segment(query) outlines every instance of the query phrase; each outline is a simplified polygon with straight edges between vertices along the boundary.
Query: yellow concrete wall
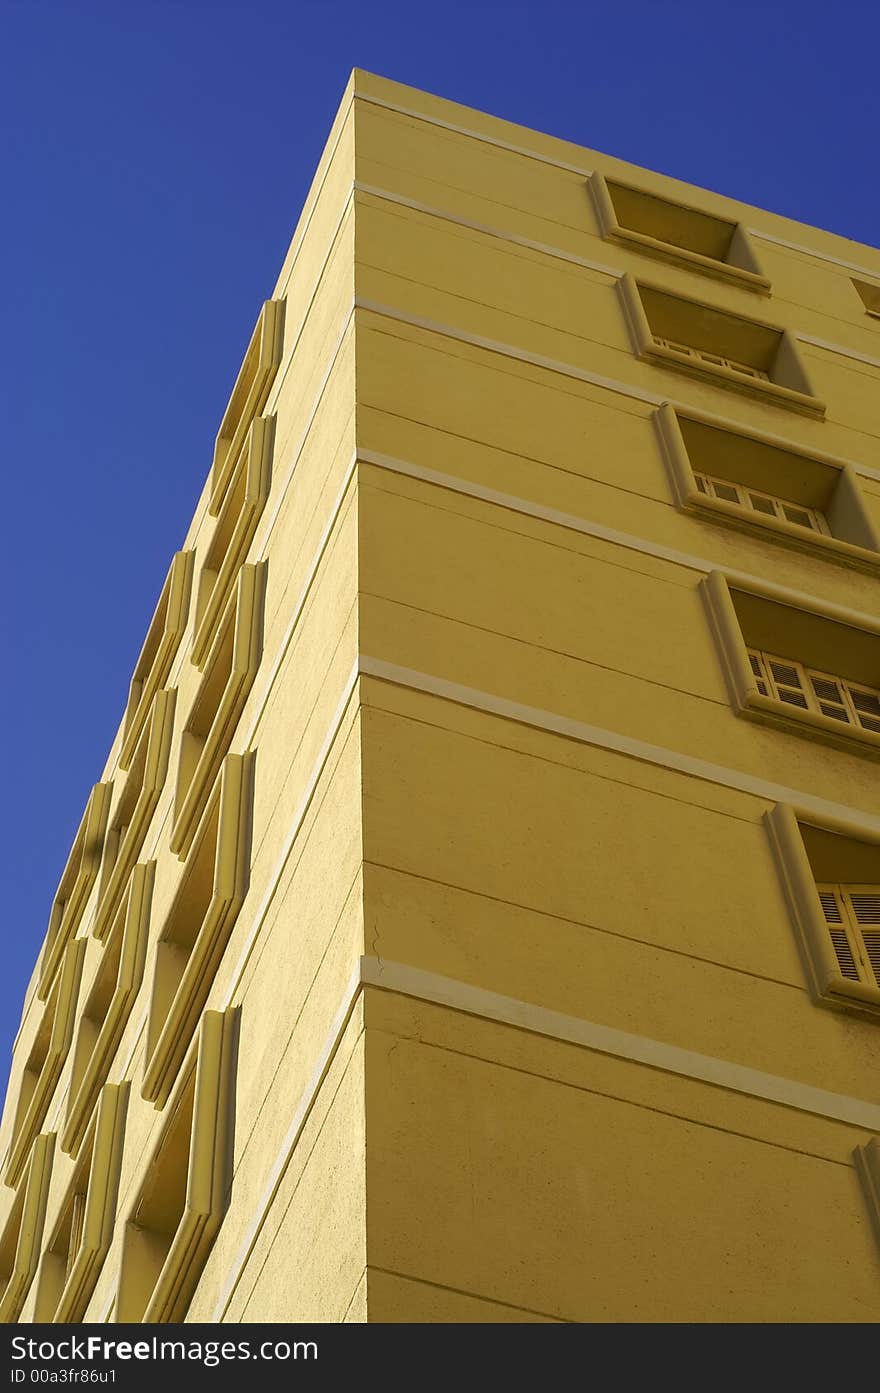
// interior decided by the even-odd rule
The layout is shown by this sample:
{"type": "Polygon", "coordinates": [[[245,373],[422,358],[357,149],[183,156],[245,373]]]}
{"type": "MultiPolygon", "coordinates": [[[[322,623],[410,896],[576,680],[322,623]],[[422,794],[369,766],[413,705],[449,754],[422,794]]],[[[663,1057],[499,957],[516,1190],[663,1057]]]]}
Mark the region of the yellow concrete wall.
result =
{"type": "MultiPolygon", "coordinates": [[[[190,1306],[189,1320],[212,1320],[228,1283],[226,1320],[287,1319],[294,1310],[316,1319],[342,1319],[365,1283],[362,1049],[354,1015],[316,1092],[315,1062],[332,1032],[362,945],[359,728],[352,684],[356,661],[357,500],[354,473],[353,130],[348,94],[275,289],[286,308],[282,360],[263,414],[276,416],[271,490],[246,559],[267,561],[262,662],[227,749],[255,751],[249,887],[206,1001],[206,1008],[240,1007],[232,1185],[227,1213],[190,1306]],[[310,1101],[293,1164],[278,1167],[296,1107],[310,1101]],[[296,1248],[297,1287],[279,1280],[273,1265],[288,1259],[296,1248]],[[334,1163],[339,1175],[335,1189],[325,1183],[334,1163]],[[256,1221],[259,1230],[252,1251],[248,1236],[256,1221]],[[307,1205],[308,1228],[296,1216],[307,1205]]],[[[86,1320],[112,1319],[125,1224],[150,1152],[168,1114],[140,1098],[146,1022],[158,935],[182,876],[181,861],[168,850],[179,742],[201,677],[189,657],[191,618],[166,685],[177,687],[177,701],[169,773],[138,859],[157,861],[144,980],[108,1076],[131,1080],[115,1232],[86,1313],[86,1320]]],[[[33,982],[26,1001],[3,1124],[6,1145],[19,1081],[42,1012],[33,982]]],[[[56,1148],[45,1227],[47,1241],[73,1173],[74,1161],[56,1148]]],[[[90,933],[98,891],[94,888],[78,931],[88,942],[79,1002],[85,1001],[104,949],[90,933]]],[[[213,532],[205,491],[183,545],[195,549],[195,581],[213,532]]],[[[63,1126],[70,1065],[68,1059],[42,1129],[63,1126]]],[[[103,777],[115,780],[111,816],[125,780],[116,767],[121,740],[116,736],[103,777]]],[[[0,1224],[11,1209],[13,1190],[0,1190],[0,1224]]],[[[21,1319],[31,1319],[37,1283],[33,1284],[21,1319]]],[[[234,380],[237,364],[232,363],[229,384],[218,384],[218,404],[234,380]]]]}
{"type": "Polygon", "coordinates": [[[369,683],[364,731],[364,828],[366,936],[377,958],[407,963],[550,1009],[621,1028],[846,1094],[871,1097],[875,1049],[872,1024],[813,1007],[761,814],[761,801],[591,749],[429,697],[402,696],[390,685],[369,683]],[[419,818],[407,820],[403,810],[418,802],[419,818]]]}
{"type": "Polygon", "coordinates": [[[368,1319],[382,1321],[873,1321],[880,1310],[880,1262],[853,1158],[876,1114],[876,1022],[816,1005],[764,821],[776,787],[877,820],[876,764],[871,758],[740,719],[733,710],[700,584],[717,567],[876,616],[877,577],[680,510],[653,416],[666,399],[853,464],[868,515],[880,521],[880,337],[851,286],[852,261],[877,276],[878,252],[364,75],[355,114],[360,658],[366,669],[362,731],[365,942],[376,966],[366,1003],[368,1319]],[[827,418],[821,421],[636,358],[618,284],[623,273],[792,332],[827,418]],[[594,168],[747,224],[772,290],[767,298],[604,239],[586,178],[594,168]],[[825,1111],[811,1088],[863,1102],[862,1123],[825,1111]],[[577,1043],[604,1031],[625,1033],[615,1051],[577,1043]]]}
{"type": "MultiPolygon", "coordinates": [[[[239,1008],[231,1192],[186,1316],[195,1321],[872,1321],[880,1308],[880,1258],[852,1155],[876,1130],[876,1021],[816,1005],[763,817],[783,794],[878,823],[876,764],[865,754],[742,720],[733,708],[700,584],[714,567],[876,616],[878,576],[680,510],[653,417],[667,400],[850,463],[868,514],[880,528],[880,333],[851,286],[851,275],[880,279],[878,252],[357,71],[349,85],[273,293],[286,302],[282,361],[263,412],[277,417],[270,493],[246,558],[267,563],[262,661],[224,750],[255,753],[249,884],[204,1006],[239,1008]],[[619,287],[623,274],[790,331],[827,417],[822,421],[637,358],[619,287]],[[772,290],[766,297],[604,239],[587,180],[594,169],[746,224],[772,290]]],[[[127,1218],[169,1111],[142,1100],[146,1022],[160,933],[184,871],[169,845],[180,744],[201,679],[190,657],[192,613],[166,684],[178,691],[168,774],[137,859],[157,861],[144,979],[108,1075],[130,1085],[115,1228],[84,1318],[112,1321],[127,1218]]],[[[7,1152],[21,1079],[43,1013],[35,974],[26,998],[0,1134],[0,1158],[7,1152]]],[[[86,944],[79,1010],[104,954],[93,932],[100,881],[78,925],[86,944]]],[[[55,1148],[43,1244],[56,1223],[76,1162],[55,1148]]],[[[195,584],[214,532],[207,485],[183,544],[195,551],[195,584]]],[[[62,1130],[71,1071],[69,1055],[41,1129],[62,1130]]],[[[111,819],[124,789],[118,731],[102,777],[114,781],[111,819]]],[[[0,1227],[13,1209],[14,1190],[0,1184],[0,1227]]],[[[20,1317],[34,1318],[35,1282],[20,1317]]]]}
{"type": "Polygon", "coordinates": [[[380,991],[367,1003],[368,1217],[370,1319],[420,1319],[427,1306],[435,1320],[704,1321],[874,1321],[877,1314],[877,1256],[852,1169],[832,1158],[853,1139],[826,1125],[797,1149],[778,1143],[776,1117],[727,1098],[715,1115],[697,1090],[652,1071],[570,1049],[519,1030],[503,1030],[461,1013],[425,1007],[380,991]]]}

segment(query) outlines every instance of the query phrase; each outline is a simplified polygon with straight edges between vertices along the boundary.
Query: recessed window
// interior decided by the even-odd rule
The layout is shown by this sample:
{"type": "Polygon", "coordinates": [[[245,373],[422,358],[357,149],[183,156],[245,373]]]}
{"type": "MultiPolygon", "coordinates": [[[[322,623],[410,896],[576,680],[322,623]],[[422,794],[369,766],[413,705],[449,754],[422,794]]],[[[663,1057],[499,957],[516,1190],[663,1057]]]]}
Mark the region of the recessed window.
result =
{"type": "Polygon", "coordinates": [[[826,405],[814,395],[793,334],[786,330],[675,294],[625,275],[618,284],[638,357],[661,366],[678,369],[692,376],[814,416],[824,417],[826,405]]]}
{"type": "Polygon", "coordinates": [[[5,1174],[6,1184],[16,1185],[22,1173],[32,1144],[43,1122],[71,1044],[86,939],[73,939],[65,951],[61,971],[44,1010],[25,1065],[20,1086],[5,1174]]]}
{"type": "Polygon", "coordinates": [[[880,754],[880,622],[756,581],[727,578],[715,571],[704,582],[706,596],[736,706],[740,713],[801,734],[810,735],[868,753],[880,754]]]}
{"type": "Polygon", "coordinates": [[[135,865],[125,893],[109,930],[95,977],[81,1012],[74,1050],[62,1147],[66,1153],[75,1153],[85,1131],[141,984],[144,967],[155,862],[135,865]]]}
{"type": "Polygon", "coordinates": [[[880,1016],[880,843],[838,823],[824,825],[782,803],[767,813],[767,822],[808,966],[814,995],[824,1004],[880,1016]]]}
{"type": "Polygon", "coordinates": [[[867,313],[875,317],[880,317],[880,284],[874,284],[853,278],[852,283],[867,313]]]}
{"type": "Polygon", "coordinates": [[[93,1124],[84,1143],[41,1262],[35,1304],[35,1321],[66,1324],[82,1321],[112,1240],[121,1163],[128,1083],[104,1085],[93,1124]]]}
{"type": "Polygon", "coordinates": [[[193,553],[186,551],[175,554],[132,677],[123,728],[123,740],[118,764],[123,771],[128,768],[155,694],[167,678],[174,655],[186,626],[190,595],[193,553]]]}
{"type": "Polygon", "coordinates": [[[174,806],[174,820],[170,840],[171,849],[182,857],[186,855],[219,765],[228,745],[255,677],[261,654],[262,636],[262,608],[265,567],[261,564],[243,566],[204,667],[203,677],[182,734],[174,806]]]}
{"type": "Polygon", "coordinates": [[[11,1324],[18,1320],[37,1267],[47,1204],[55,1134],[40,1134],[35,1140],[26,1172],[19,1184],[9,1215],[0,1235],[0,1323],[11,1324]]]}
{"type": "Polygon", "coordinates": [[[134,863],[141,848],[167,776],[172,736],[176,689],[156,692],[149,718],[141,734],[118,800],[111,813],[105,842],[97,909],[92,931],[96,937],[104,939],[118,907],[134,863]]]}
{"type": "Polygon", "coordinates": [[[99,869],[112,790],[111,783],[98,783],[93,788],[51,908],[46,941],[41,961],[38,995],[40,999],[45,1000],[53,983],[66,946],[75,934],[99,869]]]}
{"type": "Polygon", "coordinates": [[[246,444],[234,469],[227,492],[217,518],[209,547],[199,577],[196,606],[195,631],[191,654],[192,660],[200,666],[206,657],[238,571],[244,559],[269,494],[275,418],[258,417],[252,423],[246,444]]]}
{"type": "Polygon", "coordinates": [[[595,172],[590,181],[604,236],[631,246],[642,253],[681,265],[695,271],[767,293],[771,284],[762,272],[750,237],[743,225],[595,172]]]}
{"type": "Polygon", "coordinates": [[[121,1323],[169,1323],[183,1320],[227,1206],[232,1171],[231,1156],[233,1133],[232,1096],[236,1023],[236,1011],[203,1013],[196,1052],[192,1051],[174,1099],[168,1104],[168,1118],[147,1166],[125,1227],[115,1319],[121,1323]]]}
{"type": "Polygon", "coordinates": [[[142,1096],[160,1106],[166,1101],[187,1049],[248,886],[251,806],[251,757],[228,754],[222,764],[221,775],[189,853],[183,878],[159,936],[147,1034],[146,1058],[142,1096]]]}
{"type": "Polygon", "coordinates": [[[875,574],[880,566],[880,538],[868,511],[853,467],[832,457],[805,453],[776,438],[724,424],[703,413],[667,405],[658,409],[655,418],[671,473],[678,505],[716,522],[758,533],[777,543],[820,554],[827,559],[875,574]]]}
{"type": "Polygon", "coordinates": [[[263,409],[281,360],[283,346],[284,301],[266,301],[254,330],[216,438],[212,468],[209,510],[214,517],[218,514],[252,421],[263,409]]]}

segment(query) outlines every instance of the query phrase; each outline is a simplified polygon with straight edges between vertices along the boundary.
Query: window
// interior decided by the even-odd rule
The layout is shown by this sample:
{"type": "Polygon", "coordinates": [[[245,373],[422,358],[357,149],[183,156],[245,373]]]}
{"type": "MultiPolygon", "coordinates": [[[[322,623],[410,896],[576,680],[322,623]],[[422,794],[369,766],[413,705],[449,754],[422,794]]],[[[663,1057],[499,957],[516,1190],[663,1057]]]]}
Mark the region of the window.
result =
{"type": "Polygon", "coordinates": [[[205,664],[203,677],[182,735],[174,807],[174,820],[170,840],[171,849],[184,858],[187,853],[216,772],[252,686],[261,655],[262,631],[262,606],[265,565],[244,565],[239,573],[236,591],[231,597],[205,664]]]}
{"type": "Polygon", "coordinates": [[[741,374],[765,382],[771,381],[769,370],[749,363],[720,355],[704,348],[699,348],[656,335],[654,335],[654,345],[669,350],[674,354],[690,358],[698,369],[705,365],[723,367],[734,373],[741,374]]]}
{"type": "Polygon", "coordinates": [[[880,843],[873,834],[838,823],[819,824],[814,816],[780,803],[765,816],[807,965],[814,997],[823,1004],[880,1017],[880,843]]]}
{"type": "Polygon", "coordinates": [[[45,1218],[54,1145],[54,1134],[40,1134],[35,1140],[27,1169],[19,1185],[8,1217],[0,1238],[0,1323],[9,1324],[18,1320],[36,1270],[45,1218]]]}
{"type": "Polygon", "coordinates": [[[66,948],[60,974],[42,1015],[22,1076],[4,1179],[8,1185],[16,1185],[22,1173],[33,1142],[44,1119],[70,1047],[86,939],[74,939],[66,948]]]}
{"type": "Polygon", "coordinates": [[[754,489],[749,489],[730,481],[695,472],[694,478],[699,491],[707,496],[737,504],[741,507],[825,535],[829,535],[829,528],[823,513],[817,509],[804,508],[790,500],[779,498],[754,489]]]}
{"type": "Polygon", "coordinates": [[[765,293],[769,293],[770,283],[762,273],[750,238],[743,225],[594,172],[590,184],[604,236],[629,245],[646,254],[684,266],[689,269],[765,293]]]}
{"type": "Polygon", "coordinates": [[[284,301],[265,301],[254,330],[216,438],[211,477],[209,512],[214,516],[218,515],[241,449],[252,421],[263,409],[281,360],[283,345],[284,301]]]}
{"type": "Polygon", "coordinates": [[[832,457],[803,452],[783,440],[726,424],[704,413],[665,404],[654,415],[679,506],[725,525],[762,534],[765,538],[876,575],[880,566],[880,537],[867,510],[857,476],[851,466],[832,457]]]}
{"type": "Polygon", "coordinates": [[[175,554],[132,677],[123,728],[123,740],[118,764],[123,771],[128,768],[155,694],[167,678],[174,655],[186,626],[190,594],[193,554],[189,551],[175,554]]]}
{"type": "Polygon", "coordinates": [[[82,1321],[112,1239],[122,1157],[122,1145],[129,1084],[105,1084],[92,1126],[78,1160],[40,1266],[35,1305],[35,1321],[67,1324],[82,1321]]]}
{"type": "Polygon", "coordinates": [[[167,775],[172,735],[176,691],[172,689],[156,692],[149,719],[142,732],[118,801],[112,812],[105,843],[97,910],[92,930],[96,937],[104,939],[117,909],[133,865],[141,847],[167,775]]]}
{"type": "Polygon", "coordinates": [[[866,753],[880,754],[880,621],[745,577],[732,580],[715,571],[704,582],[706,598],[734,702],[738,712],[799,734],[807,734],[866,753]]]}
{"type": "Polygon", "coordinates": [[[51,908],[47,936],[41,963],[38,990],[39,999],[45,1000],[53,983],[66,946],[75,934],[99,868],[112,789],[111,783],[98,783],[93,788],[51,908]]]}
{"type": "Polygon", "coordinates": [[[880,732],[880,691],[857,686],[833,675],[806,668],[795,660],[776,656],[749,649],[748,654],[757,689],[762,696],[774,696],[779,701],[798,708],[815,712],[842,723],[860,726],[864,729],[880,732]]]}
{"type": "Polygon", "coordinates": [[[115,1320],[121,1323],[169,1323],[183,1320],[227,1205],[232,1172],[231,1151],[233,1130],[232,1099],[237,1012],[205,1011],[201,1021],[196,1050],[191,1052],[166,1123],[148,1165],[125,1226],[115,1320]]]}
{"type": "Polygon", "coordinates": [[[219,512],[207,554],[200,573],[196,606],[195,631],[191,654],[192,660],[201,666],[208,652],[220,616],[227,601],[238,570],[244,559],[269,494],[275,418],[258,417],[252,423],[246,445],[234,469],[227,492],[219,512]]]}
{"type": "Polygon", "coordinates": [[[672,367],[711,382],[813,416],[824,417],[826,406],[813,393],[794,336],[786,330],[675,294],[625,275],[619,283],[624,308],[637,354],[641,359],[666,367],[672,367]]]}
{"type": "Polygon", "coordinates": [[[147,1033],[146,1060],[142,1090],[143,1097],[161,1107],[168,1098],[248,887],[251,804],[251,756],[228,755],[187,859],[186,870],[159,937],[147,1033]]]}
{"type": "Polygon", "coordinates": [[[853,278],[852,283],[863,304],[865,310],[870,316],[880,317],[880,284],[874,284],[853,278]]]}
{"type": "Polygon", "coordinates": [[[63,1152],[73,1154],[79,1146],[141,984],[144,967],[155,862],[135,865],[127,888],[108,933],[99,966],[82,1010],[74,1049],[65,1123],[61,1143],[63,1152]]]}

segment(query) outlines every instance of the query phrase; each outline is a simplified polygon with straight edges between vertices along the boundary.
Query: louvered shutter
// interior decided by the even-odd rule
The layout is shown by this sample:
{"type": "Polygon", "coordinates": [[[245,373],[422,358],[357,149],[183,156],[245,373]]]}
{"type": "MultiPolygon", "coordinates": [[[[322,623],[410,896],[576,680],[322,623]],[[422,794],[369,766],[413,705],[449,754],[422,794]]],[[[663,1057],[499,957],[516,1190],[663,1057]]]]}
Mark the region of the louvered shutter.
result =
{"type": "Polygon", "coordinates": [[[763,659],[761,654],[754,650],[748,650],[749,661],[752,673],[756,679],[756,685],[759,692],[766,697],[769,693],[763,659]]]}
{"type": "Polygon", "coordinates": [[[851,889],[848,893],[852,913],[863,944],[867,968],[873,977],[872,985],[880,986],[880,887],[867,887],[857,890],[851,889]]]}
{"type": "Polygon", "coordinates": [[[817,889],[828,933],[842,976],[853,981],[860,981],[860,975],[857,961],[848,937],[844,906],[837,886],[819,885],[817,889]]]}
{"type": "Polygon", "coordinates": [[[820,710],[825,715],[848,724],[850,719],[846,706],[841,684],[830,678],[811,675],[810,679],[813,689],[818,700],[820,710]]]}
{"type": "Polygon", "coordinates": [[[863,727],[880,733],[880,695],[869,689],[862,689],[848,685],[849,695],[856,712],[858,720],[863,727]]]}
{"type": "Polygon", "coordinates": [[[805,709],[810,708],[798,669],[792,664],[771,658],[767,663],[776,688],[776,693],[780,700],[788,704],[805,709]]]}

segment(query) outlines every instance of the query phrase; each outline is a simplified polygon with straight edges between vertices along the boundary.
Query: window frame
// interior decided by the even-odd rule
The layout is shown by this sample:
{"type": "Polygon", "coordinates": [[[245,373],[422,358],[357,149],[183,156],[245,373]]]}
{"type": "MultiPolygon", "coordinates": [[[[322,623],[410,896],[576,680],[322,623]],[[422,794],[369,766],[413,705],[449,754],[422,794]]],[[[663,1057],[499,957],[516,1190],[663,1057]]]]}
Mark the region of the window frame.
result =
{"type": "Polygon", "coordinates": [[[115,915],[167,778],[174,725],[176,688],[158,690],[154,697],[149,717],[141,732],[138,744],[145,744],[143,777],[129,820],[120,835],[115,832],[114,818],[127,791],[127,782],[132,776],[134,757],[109,819],[105,838],[100,887],[92,934],[101,941],[105,938],[115,915]],[[111,843],[113,848],[113,860],[110,864],[111,843]]]}
{"type": "Polygon", "coordinates": [[[234,468],[251,423],[262,411],[282,360],[285,310],[285,300],[266,300],[263,305],[252,333],[216,436],[210,477],[209,514],[216,517],[219,512],[234,468]],[[249,373],[253,379],[248,386],[249,373]]]}
{"type": "Polygon", "coordinates": [[[34,1080],[26,1103],[22,1091],[28,1062],[19,1083],[19,1090],[4,1178],[8,1185],[15,1186],[20,1178],[33,1142],[44,1120],[71,1045],[76,1015],[76,1007],[86,944],[85,938],[75,938],[66,948],[59,978],[46,1004],[37,1032],[41,1029],[47,1014],[52,1012],[47,1049],[34,1080]]]}
{"type": "Polygon", "coordinates": [[[155,864],[151,861],[134,866],[124,895],[105,940],[100,961],[78,1018],[65,1120],[60,1143],[62,1152],[73,1155],[81,1143],[142,982],[146,955],[155,864]],[[119,945],[119,962],[110,999],[87,1054],[85,1048],[85,1034],[88,1009],[99,985],[102,971],[118,941],[119,945]]]}
{"type": "Polygon", "coordinates": [[[55,1140],[55,1133],[40,1133],[35,1140],[26,1171],[20,1180],[12,1206],[4,1226],[0,1247],[14,1240],[15,1248],[12,1265],[5,1278],[0,1272],[0,1324],[12,1324],[18,1320],[37,1269],[48,1200],[55,1140]]]}
{"type": "Polygon", "coordinates": [[[631,247],[647,255],[764,295],[770,295],[771,282],[763,272],[750,235],[742,223],[710,212],[695,205],[605,174],[595,170],[588,181],[604,237],[631,247]],[[651,198],[677,209],[692,213],[732,227],[731,246],[736,241],[743,260],[751,260],[754,270],[730,261],[707,256],[621,224],[609,184],[651,198]]]}
{"type": "Polygon", "coordinates": [[[42,1256],[36,1291],[34,1319],[39,1322],[58,1324],[78,1323],[82,1321],[113,1239],[122,1157],[129,1084],[125,1082],[104,1084],[93,1121],[76,1161],[73,1175],[64,1193],[54,1227],[42,1256]],[[75,1206],[76,1195],[83,1195],[79,1241],[61,1258],[53,1247],[67,1223],[69,1209],[75,1206]],[[59,1275],[58,1267],[66,1261],[65,1271],[59,1275]]]}
{"type": "Polygon", "coordinates": [[[880,1137],[874,1136],[863,1145],[856,1147],[853,1154],[855,1168],[863,1189],[876,1239],[880,1244],[880,1137]]]}
{"type": "MultiPolygon", "coordinates": [[[[747,577],[736,576],[732,583],[724,572],[715,569],[703,578],[701,586],[734,709],[737,713],[798,735],[812,737],[856,753],[880,757],[880,734],[859,726],[846,725],[832,717],[791,705],[759,691],[749,657],[749,649],[758,646],[747,641],[741,629],[732,598],[731,589],[795,609],[817,620],[846,625],[877,641],[880,654],[880,622],[868,616],[747,577]]],[[[784,656],[778,661],[807,665],[802,658],[784,656]]],[[[837,681],[851,681],[840,674],[824,674],[837,681]]],[[[851,680],[855,687],[869,685],[851,680]]]]}
{"type": "MultiPolygon", "coordinates": [[[[809,554],[874,575],[880,574],[880,533],[867,509],[856,472],[849,462],[827,454],[802,448],[785,439],[752,429],[697,409],[664,403],[655,411],[654,420],[671,478],[675,500],[679,508],[809,554]],[[854,513],[856,526],[871,544],[867,546],[830,534],[815,532],[782,519],[765,515],[726,500],[714,498],[702,493],[697,486],[696,474],[709,472],[695,465],[690,456],[681,426],[682,419],[744,440],[748,444],[784,452],[836,470],[839,477],[832,491],[841,490],[846,507],[854,513]]],[[[742,488],[750,487],[735,480],[728,480],[742,488]]]]}
{"type": "Polygon", "coordinates": [[[265,562],[244,565],[240,568],[235,589],[230,596],[202,672],[202,679],[194,698],[180,739],[172,824],[169,842],[171,850],[183,859],[187,856],[212,785],[255,679],[261,658],[265,577],[265,562]],[[223,659],[223,651],[231,627],[232,633],[231,667],[206,734],[202,737],[192,731],[193,720],[215,675],[215,668],[223,659]]]}
{"type": "Polygon", "coordinates": [[[190,655],[193,662],[200,668],[204,666],[238,571],[246,555],[270,493],[276,417],[258,416],[251,423],[245,445],[231,474],[222,505],[218,511],[211,542],[201,567],[196,592],[195,626],[190,655]],[[243,498],[226,547],[214,573],[215,579],[200,613],[200,596],[213,555],[214,539],[228,523],[239,475],[243,483],[243,498]]]}
{"type": "MultiPolygon", "coordinates": [[[[187,858],[187,867],[158,936],[147,1028],[141,1096],[159,1108],[165,1105],[181,1066],[249,885],[253,756],[229,754],[225,758],[187,858]],[[166,938],[187,898],[188,876],[214,816],[217,824],[211,897],[176,985],[169,994],[163,954],[166,938]],[[167,997],[161,1021],[158,1002],[167,997]]],[[[176,974],[181,950],[172,946],[170,957],[176,974]]]]}
{"type": "Polygon", "coordinates": [[[118,761],[120,770],[128,770],[154,697],[168,676],[175,653],[185,632],[189,610],[194,552],[190,550],[176,552],[172,561],[131,678],[128,701],[123,721],[123,738],[118,761]]]}
{"type": "Polygon", "coordinates": [[[625,273],[618,280],[618,290],[636,356],[642,361],[662,367],[672,367],[700,380],[734,390],[744,395],[787,408],[816,419],[825,418],[826,405],[813,391],[795,336],[789,329],[680,293],[662,285],[625,273]],[[775,358],[782,350],[807,391],[789,387],[770,378],[765,381],[697,356],[703,352],[688,345],[686,354],[661,343],[651,326],[641,295],[642,290],[668,297],[701,312],[736,320],[745,325],[770,332],[778,337],[775,358]]]}
{"type": "Polygon", "coordinates": [[[180,1078],[124,1225],[115,1314],[116,1322],[146,1324],[183,1321],[227,1207],[232,1180],[233,1091],[238,1032],[239,1008],[205,1012],[180,1078]],[[143,1244],[149,1244],[152,1230],[138,1223],[142,1203],[150,1196],[150,1187],[161,1183],[162,1149],[172,1135],[180,1108],[186,1106],[188,1089],[193,1090],[185,1195],[181,1214],[173,1234],[162,1234],[168,1248],[159,1271],[149,1284],[144,1282],[143,1244]]]}
{"type": "Polygon", "coordinates": [[[787,803],[778,803],[764,813],[764,820],[801,949],[812,997],[816,1003],[830,1008],[880,1019],[880,986],[844,977],[832,943],[819,896],[818,886],[828,882],[816,880],[800,830],[801,822],[825,831],[837,833],[850,840],[876,846],[880,862],[880,833],[831,816],[818,818],[814,813],[787,803]]]}
{"type": "Polygon", "coordinates": [[[37,996],[43,1002],[48,997],[66,946],[75,935],[99,871],[112,795],[112,782],[102,782],[93,786],[53,901],[45,943],[41,957],[37,996]]]}

